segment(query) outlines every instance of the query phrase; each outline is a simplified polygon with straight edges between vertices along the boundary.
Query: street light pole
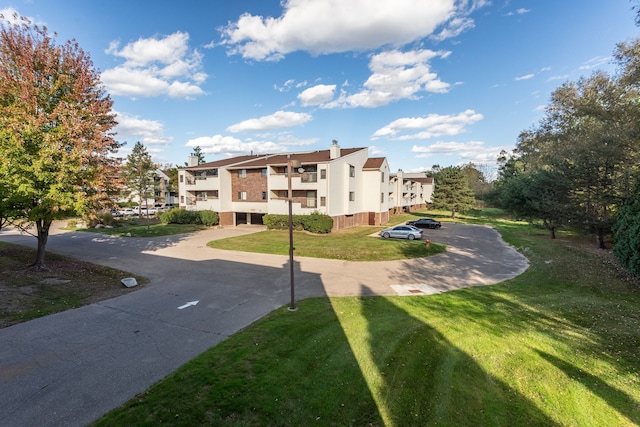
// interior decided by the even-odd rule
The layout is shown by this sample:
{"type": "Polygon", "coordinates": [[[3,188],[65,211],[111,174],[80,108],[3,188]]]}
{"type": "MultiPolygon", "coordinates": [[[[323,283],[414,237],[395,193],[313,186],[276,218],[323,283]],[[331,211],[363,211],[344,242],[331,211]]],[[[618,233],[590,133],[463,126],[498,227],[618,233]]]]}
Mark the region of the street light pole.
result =
{"type": "Polygon", "coordinates": [[[287,157],[288,193],[288,217],[289,239],[289,257],[290,279],[290,284],[291,298],[289,311],[296,311],[294,288],[294,258],[293,253],[294,249],[293,242],[293,206],[292,183],[292,169],[295,167],[300,167],[300,162],[292,160],[288,154],[287,157]]]}

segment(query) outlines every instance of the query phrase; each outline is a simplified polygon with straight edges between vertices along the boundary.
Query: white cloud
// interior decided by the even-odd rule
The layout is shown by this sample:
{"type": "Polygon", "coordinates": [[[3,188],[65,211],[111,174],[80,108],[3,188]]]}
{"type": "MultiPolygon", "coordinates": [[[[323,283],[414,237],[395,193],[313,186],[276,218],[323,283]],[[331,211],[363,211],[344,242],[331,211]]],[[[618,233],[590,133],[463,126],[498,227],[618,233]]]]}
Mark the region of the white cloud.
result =
{"type": "Polygon", "coordinates": [[[368,151],[370,156],[374,156],[376,157],[383,156],[385,153],[385,151],[379,147],[373,145],[368,147],[368,151]]]}
{"type": "Polygon", "coordinates": [[[439,141],[435,143],[427,146],[420,146],[414,145],[411,150],[415,155],[416,158],[430,158],[434,156],[450,156],[459,164],[463,164],[471,162],[477,165],[484,165],[490,168],[496,165],[498,156],[502,150],[510,152],[514,147],[498,146],[485,146],[485,143],[481,141],[455,142],[449,142],[439,141]]]}
{"type": "Polygon", "coordinates": [[[164,125],[159,121],[143,119],[121,112],[115,112],[118,124],[115,129],[118,141],[126,141],[132,144],[139,141],[145,145],[162,144],[167,144],[171,142],[173,138],[164,135],[164,125]]]}
{"type": "Polygon", "coordinates": [[[441,31],[439,38],[455,35],[474,24],[466,15],[476,8],[485,6],[489,2],[481,1],[476,2],[447,0],[323,0],[282,0],[283,12],[280,17],[266,17],[243,14],[238,20],[221,29],[222,39],[221,44],[226,46],[231,54],[240,54],[245,58],[259,60],[277,60],[294,51],[305,51],[315,55],[358,50],[371,50],[386,46],[402,46],[422,39],[445,27],[451,27],[448,31],[441,31]]]}
{"type": "Polygon", "coordinates": [[[246,120],[227,127],[227,131],[234,133],[249,131],[256,131],[269,130],[299,126],[311,120],[312,116],[305,113],[301,113],[282,111],[278,111],[271,115],[246,120]]]}
{"type": "Polygon", "coordinates": [[[118,42],[111,42],[105,53],[125,59],[124,63],[102,73],[101,79],[108,91],[113,95],[129,96],[134,98],[159,96],[164,95],[174,98],[192,99],[205,93],[199,86],[207,79],[207,74],[202,71],[202,55],[196,50],[190,50],[188,45],[189,35],[181,31],[162,38],[141,38],[134,42],[128,44],[121,49],[118,42]]]}
{"type": "Polygon", "coordinates": [[[417,157],[422,157],[431,154],[447,154],[458,153],[466,151],[476,150],[483,147],[484,143],[479,141],[470,141],[465,143],[453,142],[447,142],[439,141],[428,146],[420,146],[414,145],[411,151],[417,154],[417,157]]]}
{"type": "Polygon", "coordinates": [[[596,68],[598,68],[602,66],[610,63],[612,59],[611,57],[605,57],[600,56],[589,59],[586,63],[579,67],[580,70],[590,70],[596,68]]]}
{"type": "Polygon", "coordinates": [[[532,11],[531,9],[521,8],[520,8],[515,11],[516,12],[512,11],[507,13],[506,16],[510,16],[521,15],[528,13],[532,11]]]}
{"type": "Polygon", "coordinates": [[[326,108],[378,107],[402,99],[417,99],[420,92],[444,93],[448,91],[450,84],[441,81],[436,74],[431,71],[429,61],[436,57],[446,58],[451,53],[447,51],[438,52],[426,49],[421,49],[404,52],[395,50],[382,52],[371,57],[369,67],[372,72],[360,91],[349,95],[346,90],[342,90],[339,98],[322,106],[326,108]]]}
{"type": "Polygon", "coordinates": [[[569,74],[565,74],[563,75],[559,75],[553,76],[547,79],[547,83],[548,82],[560,80],[565,80],[569,79],[570,75],[569,74]]]}
{"type": "Polygon", "coordinates": [[[229,156],[233,156],[252,153],[256,154],[261,153],[273,153],[287,151],[280,145],[270,141],[243,141],[235,137],[218,135],[207,137],[200,137],[189,140],[185,145],[188,147],[194,147],[199,146],[203,153],[222,154],[229,156]]]}
{"type": "Polygon", "coordinates": [[[522,76],[515,77],[515,80],[518,81],[527,80],[532,78],[535,77],[535,74],[530,73],[522,76]]]}
{"type": "Polygon", "coordinates": [[[397,119],[386,126],[377,130],[372,137],[373,140],[384,137],[390,139],[399,140],[422,139],[427,139],[444,135],[456,135],[464,132],[466,126],[483,119],[483,115],[475,112],[474,110],[467,110],[456,115],[445,115],[431,114],[424,117],[397,119]],[[413,132],[420,131],[416,133],[398,135],[406,131],[413,132]]]}
{"type": "Polygon", "coordinates": [[[309,88],[305,90],[298,95],[298,98],[303,106],[313,106],[322,104],[327,102],[331,100],[334,96],[336,85],[325,85],[321,84],[309,88]]]}

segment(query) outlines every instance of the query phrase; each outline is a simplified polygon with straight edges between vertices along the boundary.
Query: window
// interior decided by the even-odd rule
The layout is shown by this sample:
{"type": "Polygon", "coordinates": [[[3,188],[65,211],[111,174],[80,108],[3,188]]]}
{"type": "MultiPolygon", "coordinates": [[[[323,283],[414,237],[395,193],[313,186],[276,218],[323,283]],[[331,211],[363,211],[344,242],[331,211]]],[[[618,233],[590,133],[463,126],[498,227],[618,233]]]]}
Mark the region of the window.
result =
{"type": "Polygon", "coordinates": [[[354,200],[355,202],[355,192],[349,192],[349,201],[353,202],[354,200]]]}
{"type": "Polygon", "coordinates": [[[325,196],[321,196],[320,199],[320,206],[325,207],[326,205],[326,198],[325,196]]]}
{"type": "Polygon", "coordinates": [[[322,179],[326,179],[326,169],[321,169],[320,172],[320,178],[322,179]]]}
{"type": "Polygon", "coordinates": [[[242,191],[238,192],[238,199],[241,200],[246,200],[247,198],[247,193],[245,191],[242,191]]]}
{"type": "Polygon", "coordinates": [[[262,192],[262,200],[267,200],[267,192],[262,192]]]}
{"type": "Polygon", "coordinates": [[[180,196],[180,203],[183,204],[185,203],[185,198],[184,196],[180,196]]]}
{"type": "Polygon", "coordinates": [[[184,182],[184,177],[185,176],[181,175],[179,177],[179,182],[182,183],[184,182]]]}
{"type": "Polygon", "coordinates": [[[246,178],[246,169],[240,169],[242,170],[238,170],[238,177],[242,178],[246,178]]]}
{"type": "Polygon", "coordinates": [[[352,165],[350,165],[349,168],[349,176],[351,177],[355,177],[355,167],[352,165]]]}
{"type": "Polygon", "coordinates": [[[317,206],[317,192],[315,191],[309,191],[308,193],[307,191],[307,196],[306,207],[309,208],[316,208],[317,206]]]}
{"type": "Polygon", "coordinates": [[[385,180],[385,175],[383,171],[381,174],[381,182],[383,182],[384,184],[385,180]]]}
{"type": "Polygon", "coordinates": [[[261,176],[266,177],[267,175],[267,168],[263,168],[261,171],[261,176]]]}
{"type": "Polygon", "coordinates": [[[381,200],[380,198],[381,203],[384,203],[384,193],[381,193],[381,200]]]}

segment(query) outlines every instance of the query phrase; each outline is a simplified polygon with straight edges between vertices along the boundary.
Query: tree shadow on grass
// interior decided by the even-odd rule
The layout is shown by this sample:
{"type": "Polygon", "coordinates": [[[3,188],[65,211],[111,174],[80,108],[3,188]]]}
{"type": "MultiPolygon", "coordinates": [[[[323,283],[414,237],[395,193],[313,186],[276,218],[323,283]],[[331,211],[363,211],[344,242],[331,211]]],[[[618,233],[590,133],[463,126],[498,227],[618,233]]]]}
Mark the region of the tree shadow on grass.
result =
{"type": "Polygon", "coordinates": [[[458,348],[433,327],[396,306],[388,298],[368,298],[363,300],[362,311],[367,320],[368,344],[370,357],[379,379],[378,384],[370,384],[379,408],[386,425],[448,425],[452,426],[473,425],[503,425],[552,426],[557,424],[528,399],[506,383],[486,371],[470,356],[458,348]]]}
{"type": "Polygon", "coordinates": [[[555,366],[563,372],[570,378],[581,383],[585,387],[605,401],[608,405],[612,407],[635,424],[640,426],[640,413],[638,410],[639,403],[635,399],[624,392],[608,384],[599,378],[553,355],[538,349],[534,349],[540,356],[555,366]]]}

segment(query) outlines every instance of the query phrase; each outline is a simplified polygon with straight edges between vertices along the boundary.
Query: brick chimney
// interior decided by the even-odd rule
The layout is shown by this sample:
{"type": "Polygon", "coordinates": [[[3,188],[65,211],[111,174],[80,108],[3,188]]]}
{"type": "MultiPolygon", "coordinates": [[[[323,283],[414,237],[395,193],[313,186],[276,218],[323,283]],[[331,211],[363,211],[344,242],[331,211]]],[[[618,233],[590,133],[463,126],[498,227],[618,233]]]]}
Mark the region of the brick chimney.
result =
{"type": "Polygon", "coordinates": [[[338,144],[337,140],[333,140],[331,145],[330,148],[330,158],[331,160],[339,158],[341,156],[341,152],[340,147],[338,144]]]}

